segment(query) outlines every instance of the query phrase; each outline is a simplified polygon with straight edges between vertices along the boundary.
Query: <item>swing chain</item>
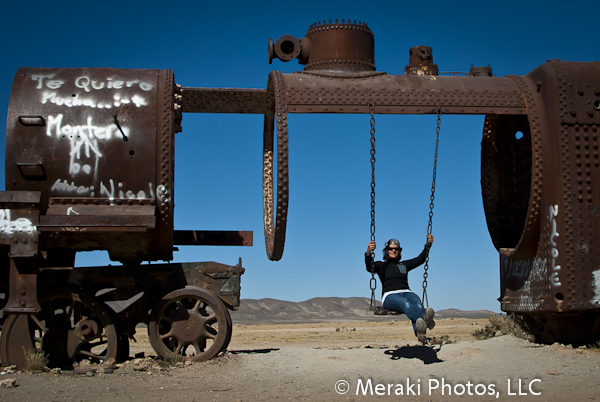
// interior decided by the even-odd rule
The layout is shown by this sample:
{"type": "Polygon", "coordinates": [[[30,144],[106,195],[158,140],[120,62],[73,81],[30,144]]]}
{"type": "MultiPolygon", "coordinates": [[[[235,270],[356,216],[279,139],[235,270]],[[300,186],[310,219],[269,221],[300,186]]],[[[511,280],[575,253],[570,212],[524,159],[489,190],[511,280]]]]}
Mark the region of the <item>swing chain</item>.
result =
{"type": "MultiPolygon", "coordinates": [[[[370,227],[371,237],[371,241],[375,241],[375,161],[376,163],[375,154],[375,132],[374,103],[370,102],[369,105],[369,109],[371,117],[370,122],[370,139],[371,147],[370,152],[371,174],[371,223],[370,227]]],[[[374,255],[373,251],[372,253],[373,257],[374,255]]]]}
{"type": "MultiPolygon", "coordinates": [[[[427,234],[430,235],[432,234],[432,222],[435,196],[436,176],[438,154],[439,142],[440,127],[441,121],[441,110],[440,106],[436,102],[437,110],[437,116],[436,137],[434,159],[433,174],[431,192],[430,201],[430,205],[429,220],[427,230],[427,234]]],[[[426,292],[428,272],[429,254],[428,252],[427,255],[424,267],[423,282],[423,301],[429,308],[427,294],[426,292]]]]}
{"type": "MultiPolygon", "coordinates": [[[[375,242],[375,161],[376,163],[375,154],[375,120],[374,116],[375,110],[375,106],[373,102],[370,102],[368,106],[371,117],[370,120],[370,139],[371,147],[370,152],[371,174],[371,209],[370,240],[375,242]]],[[[371,296],[370,307],[371,311],[375,311],[375,292],[377,283],[375,277],[375,269],[374,267],[375,255],[374,251],[371,251],[371,267],[370,271],[372,275],[370,282],[371,296]]]]}

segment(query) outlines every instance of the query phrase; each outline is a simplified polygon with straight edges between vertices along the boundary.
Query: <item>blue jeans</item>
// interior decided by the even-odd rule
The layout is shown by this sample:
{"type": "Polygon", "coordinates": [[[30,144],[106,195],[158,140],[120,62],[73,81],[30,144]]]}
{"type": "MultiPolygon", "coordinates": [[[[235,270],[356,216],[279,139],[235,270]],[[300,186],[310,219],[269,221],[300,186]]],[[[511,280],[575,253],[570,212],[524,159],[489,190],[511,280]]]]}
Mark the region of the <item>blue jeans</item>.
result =
{"type": "Polygon", "coordinates": [[[416,334],[416,329],[415,325],[417,318],[425,318],[424,309],[421,300],[415,293],[409,291],[407,292],[386,295],[383,307],[387,309],[403,313],[412,321],[413,329],[416,334]]]}

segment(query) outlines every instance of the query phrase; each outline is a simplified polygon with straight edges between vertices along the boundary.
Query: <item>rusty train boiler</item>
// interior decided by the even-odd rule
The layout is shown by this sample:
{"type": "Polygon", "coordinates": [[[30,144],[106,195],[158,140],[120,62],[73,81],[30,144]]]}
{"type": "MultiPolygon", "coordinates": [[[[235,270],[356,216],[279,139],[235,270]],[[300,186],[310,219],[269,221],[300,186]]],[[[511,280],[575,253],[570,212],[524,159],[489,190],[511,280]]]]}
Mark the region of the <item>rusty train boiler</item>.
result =
{"type": "Polygon", "coordinates": [[[44,352],[52,365],[63,367],[81,359],[102,360],[127,358],[130,340],[138,323],[147,323],[151,343],[160,356],[176,353],[188,360],[197,361],[209,359],[225,349],[231,337],[231,320],[228,310],[238,308],[240,301],[240,278],[244,270],[240,260],[233,266],[211,262],[140,264],[144,261],[172,261],[175,245],[252,245],[252,231],[178,231],[173,228],[174,199],[173,150],[175,133],[181,131],[182,95],[171,70],[91,68],[20,68],[15,75],[8,110],[6,140],[6,191],[0,192],[2,271],[1,291],[9,297],[5,299],[0,355],[3,364],[25,365],[24,349],[44,352]],[[111,260],[123,263],[118,266],[73,269],[76,251],[107,250],[111,260]]]}

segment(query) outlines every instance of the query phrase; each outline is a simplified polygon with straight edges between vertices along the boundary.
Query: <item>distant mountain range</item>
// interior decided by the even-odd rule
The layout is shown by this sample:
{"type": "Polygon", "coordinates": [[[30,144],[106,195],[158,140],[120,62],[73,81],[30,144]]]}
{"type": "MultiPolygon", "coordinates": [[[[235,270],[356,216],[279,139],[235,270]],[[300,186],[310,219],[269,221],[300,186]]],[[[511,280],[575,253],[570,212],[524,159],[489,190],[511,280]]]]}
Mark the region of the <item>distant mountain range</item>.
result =
{"type": "MultiPolygon", "coordinates": [[[[407,320],[406,315],[383,316],[376,316],[369,310],[370,300],[366,298],[356,297],[347,298],[331,297],[319,297],[300,302],[292,302],[266,298],[262,299],[242,299],[238,311],[230,312],[234,324],[278,324],[361,321],[379,321],[388,319],[407,320]]],[[[436,310],[436,319],[451,318],[468,318],[472,319],[485,318],[494,313],[487,310],[465,311],[454,309],[436,310]]]]}

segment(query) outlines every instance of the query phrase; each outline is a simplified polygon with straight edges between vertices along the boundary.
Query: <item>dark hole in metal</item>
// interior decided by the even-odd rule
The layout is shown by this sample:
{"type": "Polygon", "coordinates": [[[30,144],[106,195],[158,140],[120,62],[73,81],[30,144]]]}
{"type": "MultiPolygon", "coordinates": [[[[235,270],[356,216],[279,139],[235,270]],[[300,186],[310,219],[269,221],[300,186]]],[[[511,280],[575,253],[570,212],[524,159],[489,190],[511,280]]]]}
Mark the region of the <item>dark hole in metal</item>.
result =
{"type": "Polygon", "coordinates": [[[295,44],[291,41],[287,40],[282,42],[280,48],[283,53],[288,55],[293,53],[295,48],[295,44]]]}

